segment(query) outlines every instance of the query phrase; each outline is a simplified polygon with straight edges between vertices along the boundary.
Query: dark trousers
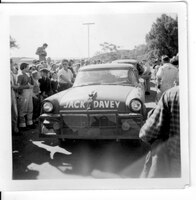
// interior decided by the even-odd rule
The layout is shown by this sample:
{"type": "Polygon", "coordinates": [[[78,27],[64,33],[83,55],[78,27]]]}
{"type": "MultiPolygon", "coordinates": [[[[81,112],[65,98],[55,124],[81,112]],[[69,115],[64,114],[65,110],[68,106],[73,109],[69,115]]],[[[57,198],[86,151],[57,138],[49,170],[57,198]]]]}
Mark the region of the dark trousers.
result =
{"type": "Polygon", "coordinates": [[[40,116],[41,108],[41,100],[40,95],[37,95],[38,98],[33,98],[33,120],[35,120],[40,116]]]}

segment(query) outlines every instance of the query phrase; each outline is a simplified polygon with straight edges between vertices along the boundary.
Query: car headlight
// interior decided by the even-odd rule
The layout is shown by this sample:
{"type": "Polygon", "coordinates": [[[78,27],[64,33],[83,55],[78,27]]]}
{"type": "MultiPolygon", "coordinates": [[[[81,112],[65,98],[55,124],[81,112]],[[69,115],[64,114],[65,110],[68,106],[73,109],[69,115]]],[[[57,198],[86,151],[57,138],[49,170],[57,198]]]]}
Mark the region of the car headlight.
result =
{"type": "Polygon", "coordinates": [[[53,104],[50,102],[45,102],[43,105],[43,110],[46,112],[51,112],[53,109],[53,104]]]}
{"type": "Polygon", "coordinates": [[[130,109],[136,112],[140,111],[142,106],[141,102],[139,100],[135,99],[133,99],[130,103],[130,109]]]}

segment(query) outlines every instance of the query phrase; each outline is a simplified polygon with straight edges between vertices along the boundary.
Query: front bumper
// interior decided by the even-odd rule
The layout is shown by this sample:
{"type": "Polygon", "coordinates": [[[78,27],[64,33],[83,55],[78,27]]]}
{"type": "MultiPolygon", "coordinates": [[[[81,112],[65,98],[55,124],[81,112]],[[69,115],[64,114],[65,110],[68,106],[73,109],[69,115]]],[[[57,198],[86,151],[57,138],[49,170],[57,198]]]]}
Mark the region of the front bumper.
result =
{"type": "Polygon", "coordinates": [[[139,139],[139,133],[140,129],[143,124],[143,116],[138,113],[124,113],[110,112],[112,113],[104,112],[99,112],[77,113],[67,112],[62,112],[59,114],[42,114],[39,119],[40,137],[51,137],[65,139],[139,139]]]}

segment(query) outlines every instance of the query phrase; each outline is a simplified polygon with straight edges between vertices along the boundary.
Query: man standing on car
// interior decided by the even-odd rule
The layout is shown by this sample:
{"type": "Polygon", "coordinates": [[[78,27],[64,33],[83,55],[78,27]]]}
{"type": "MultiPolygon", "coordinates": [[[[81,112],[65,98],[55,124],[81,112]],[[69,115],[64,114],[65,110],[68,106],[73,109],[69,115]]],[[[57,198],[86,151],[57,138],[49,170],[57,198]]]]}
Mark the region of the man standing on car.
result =
{"type": "Polygon", "coordinates": [[[58,92],[65,90],[69,88],[73,85],[72,81],[73,79],[73,75],[70,69],[68,69],[69,64],[68,60],[64,59],[62,61],[62,67],[58,72],[58,92]]]}
{"type": "Polygon", "coordinates": [[[48,44],[44,43],[42,47],[38,47],[37,52],[36,50],[36,55],[40,56],[39,57],[39,61],[41,62],[42,61],[46,61],[46,59],[47,53],[45,49],[48,47],[48,44]]]}

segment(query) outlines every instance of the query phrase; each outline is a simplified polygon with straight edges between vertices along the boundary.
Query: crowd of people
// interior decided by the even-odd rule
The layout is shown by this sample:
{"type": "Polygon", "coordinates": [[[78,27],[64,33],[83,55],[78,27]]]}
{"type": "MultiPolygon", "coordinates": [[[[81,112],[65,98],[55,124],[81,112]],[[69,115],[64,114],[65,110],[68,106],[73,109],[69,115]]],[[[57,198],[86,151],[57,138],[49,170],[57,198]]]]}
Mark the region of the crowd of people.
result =
{"type": "MultiPolygon", "coordinates": [[[[23,129],[34,128],[34,124],[37,123],[41,108],[41,104],[42,100],[56,93],[67,89],[72,86],[76,76],[80,67],[85,65],[92,64],[87,61],[82,60],[78,61],[65,59],[56,62],[51,60],[49,56],[47,59],[47,55],[46,48],[49,46],[45,43],[36,50],[35,54],[39,56],[39,59],[32,62],[32,64],[22,63],[18,66],[18,64],[13,62],[13,60],[10,60],[11,72],[11,84],[12,106],[12,118],[13,132],[18,133],[19,129],[23,129]]],[[[156,80],[157,90],[157,101],[161,98],[162,93],[175,85],[178,85],[178,56],[170,60],[168,56],[162,56],[161,62],[158,60],[155,61],[154,72],[154,76],[156,80]]],[[[148,67],[144,67],[141,77],[145,80],[146,92],[147,95],[150,94],[150,89],[151,69],[148,67]]],[[[103,63],[99,60],[93,62],[93,64],[98,64],[103,63]]]]}
{"type": "MultiPolygon", "coordinates": [[[[46,52],[44,56],[39,57],[39,60],[34,60],[32,64],[22,63],[18,66],[18,64],[14,63],[12,59],[10,60],[11,72],[11,83],[12,115],[12,129],[14,133],[19,133],[19,129],[24,130],[31,128],[35,128],[35,124],[38,122],[38,118],[40,114],[42,100],[58,92],[62,91],[71,87],[74,81],[75,77],[77,73],[77,69],[80,67],[80,63],[76,64],[75,71],[73,68],[74,61],[72,60],[63,59],[59,64],[51,62],[51,58],[46,60],[46,52]]],[[[38,47],[37,53],[43,52],[44,49],[38,47]]],[[[43,47],[47,46],[45,43],[43,47]]]]}
{"type": "MultiPolygon", "coordinates": [[[[20,130],[25,130],[35,128],[35,124],[38,122],[38,118],[40,114],[41,108],[41,102],[46,98],[52,95],[67,89],[73,85],[74,81],[80,67],[91,64],[87,61],[83,60],[71,60],[65,59],[58,61],[52,61],[50,57],[47,57],[46,49],[48,46],[45,42],[42,46],[37,49],[35,53],[40,58],[37,60],[33,60],[31,64],[26,63],[28,62],[23,62],[19,65],[12,60],[10,60],[11,72],[11,83],[12,115],[12,127],[13,133],[20,133],[20,130]]],[[[98,60],[99,61],[93,61],[93,64],[98,64],[102,62],[98,60]]]]}

